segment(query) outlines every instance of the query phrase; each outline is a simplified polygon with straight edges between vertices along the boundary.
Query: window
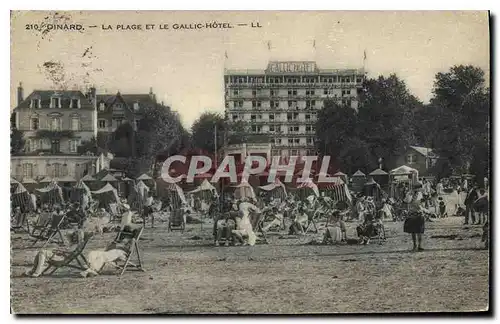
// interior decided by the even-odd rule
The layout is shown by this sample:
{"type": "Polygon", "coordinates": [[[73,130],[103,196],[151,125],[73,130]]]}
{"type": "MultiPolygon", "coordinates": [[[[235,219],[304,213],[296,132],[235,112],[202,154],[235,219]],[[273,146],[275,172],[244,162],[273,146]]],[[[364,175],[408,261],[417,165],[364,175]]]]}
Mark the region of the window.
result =
{"type": "Polygon", "coordinates": [[[299,144],[300,140],[299,138],[295,138],[294,141],[295,144],[299,144]]]}
{"type": "Polygon", "coordinates": [[[275,90],[270,90],[270,95],[273,96],[277,95],[275,90]]]}
{"type": "Polygon", "coordinates": [[[416,163],[416,155],[412,153],[406,156],[406,161],[408,164],[412,164],[416,163]]]}
{"type": "Polygon", "coordinates": [[[290,155],[293,156],[298,156],[298,150],[291,150],[291,151],[290,155]]]}
{"type": "Polygon", "coordinates": [[[238,115],[234,114],[233,116],[232,114],[232,119],[235,120],[239,119],[238,118],[238,115]]]}
{"type": "Polygon", "coordinates": [[[309,114],[305,114],[305,120],[308,121],[311,119],[311,115],[309,114]]]}
{"type": "Polygon", "coordinates": [[[274,114],[270,114],[269,116],[269,120],[274,121],[275,119],[275,115],[274,114]]]}
{"type": "Polygon", "coordinates": [[[102,101],[99,105],[99,109],[100,111],[104,111],[105,109],[105,103],[103,102],[102,101]]]}
{"type": "Polygon", "coordinates": [[[262,114],[258,114],[257,117],[257,119],[262,120],[262,114]]]}
{"type": "Polygon", "coordinates": [[[40,99],[32,99],[31,102],[30,106],[31,108],[35,108],[36,109],[41,108],[40,99]]]}
{"type": "Polygon", "coordinates": [[[80,140],[78,139],[73,139],[69,141],[70,147],[69,149],[71,153],[76,153],[77,151],[77,149],[80,144],[80,140]]]}
{"type": "Polygon", "coordinates": [[[71,120],[71,130],[76,131],[78,131],[80,128],[80,118],[76,116],[73,116],[71,120]]]}
{"type": "Polygon", "coordinates": [[[106,120],[104,119],[100,119],[98,122],[98,128],[102,129],[106,128],[106,120]]]}
{"type": "Polygon", "coordinates": [[[60,131],[61,129],[61,119],[58,117],[54,117],[51,119],[50,130],[55,131],[60,131]]]}
{"type": "Polygon", "coordinates": [[[309,137],[306,139],[307,144],[313,144],[313,139],[309,137]]]}
{"type": "Polygon", "coordinates": [[[115,120],[117,127],[118,127],[123,124],[123,119],[115,119],[115,120]]]}
{"type": "Polygon", "coordinates": [[[59,163],[56,163],[52,164],[53,177],[62,177],[62,165],[59,163]]]}
{"type": "Polygon", "coordinates": [[[72,100],[71,98],[71,102],[70,104],[71,108],[75,109],[80,108],[80,100],[77,98],[73,98],[72,100]]]}
{"type": "Polygon", "coordinates": [[[233,90],[233,94],[234,96],[238,96],[239,95],[239,91],[240,90],[237,89],[233,90]]]}
{"type": "Polygon", "coordinates": [[[140,123],[140,119],[135,119],[134,122],[135,128],[136,130],[139,129],[140,123]]]}
{"type": "Polygon", "coordinates": [[[122,104],[120,103],[115,103],[114,107],[115,105],[115,108],[120,109],[122,108],[122,104]]]}
{"type": "Polygon", "coordinates": [[[292,115],[293,114],[289,113],[287,115],[287,120],[290,121],[292,120],[292,115]]]}
{"type": "Polygon", "coordinates": [[[282,140],[283,139],[280,138],[276,139],[276,144],[279,144],[279,146],[282,142],[282,140]]]}
{"type": "Polygon", "coordinates": [[[51,108],[61,108],[61,101],[59,97],[52,97],[51,100],[51,108]]]}
{"type": "Polygon", "coordinates": [[[297,90],[288,90],[288,95],[291,96],[296,96],[297,94],[297,90]]]}
{"type": "Polygon", "coordinates": [[[39,121],[38,117],[33,117],[32,119],[31,117],[30,129],[33,130],[38,130],[39,128],[39,121]]]}
{"type": "Polygon", "coordinates": [[[257,94],[257,91],[256,90],[252,90],[252,95],[254,98],[257,94]]]}
{"type": "Polygon", "coordinates": [[[239,107],[242,108],[243,106],[243,100],[239,101],[239,107]]]}
{"type": "Polygon", "coordinates": [[[33,177],[33,164],[29,163],[25,163],[22,165],[23,173],[23,177],[26,178],[32,179],[33,177]]]}
{"type": "Polygon", "coordinates": [[[140,110],[139,109],[139,103],[137,102],[136,101],[133,105],[133,107],[134,111],[140,110]]]}
{"type": "Polygon", "coordinates": [[[239,104],[237,101],[233,101],[233,108],[238,108],[239,104]]]}
{"type": "Polygon", "coordinates": [[[279,106],[279,101],[270,101],[270,107],[273,108],[278,108],[279,106]]]}
{"type": "Polygon", "coordinates": [[[251,121],[255,121],[256,120],[256,116],[257,115],[253,114],[251,116],[251,121]]]}
{"type": "Polygon", "coordinates": [[[279,156],[279,150],[272,150],[272,156],[279,156]]]}
{"type": "Polygon", "coordinates": [[[289,138],[288,140],[288,144],[293,144],[293,139],[289,138]]]}
{"type": "Polygon", "coordinates": [[[269,128],[270,133],[271,132],[275,132],[275,129],[276,131],[275,125],[270,125],[269,128]]]}
{"type": "Polygon", "coordinates": [[[306,129],[305,127],[306,132],[310,132],[312,129],[311,125],[306,125],[306,129]]]}
{"type": "Polygon", "coordinates": [[[51,152],[54,153],[59,153],[60,151],[60,140],[55,139],[57,140],[52,140],[51,143],[51,152]]]}

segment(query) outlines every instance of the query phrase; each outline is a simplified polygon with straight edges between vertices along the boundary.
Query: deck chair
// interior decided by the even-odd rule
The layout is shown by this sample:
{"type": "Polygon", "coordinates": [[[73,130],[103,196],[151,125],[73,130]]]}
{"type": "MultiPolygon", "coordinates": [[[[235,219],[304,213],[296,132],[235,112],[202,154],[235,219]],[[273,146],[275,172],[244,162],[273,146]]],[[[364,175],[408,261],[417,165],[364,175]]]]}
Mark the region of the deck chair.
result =
{"type": "Polygon", "coordinates": [[[35,237],[39,236],[46,228],[51,220],[51,214],[47,212],[43,212],[38,215],[36,222],[32,225],[32,229],[30,233],[30,236],[35,237]]]}
{"type": "Polygon", "coordinates": [[[311,227],[312,225],[314,228],[314,233],[318,233],[318,229],[316,223],[316,221],[321,213],[319,209],[316,210],[307,212],[308,218],[308,223],[304,233],[307,234],[309,230],[311,227]]]}
{"type": "Polygon", "coordinates": [[[264,242],[265,243],[267,244],[268,243],[265,231],[263,230],[265,217],[266,216],[261,213],[256,215],[255,215],[252,220],[252,227],[255,234],[260,233],[260,236],[264,242]]]}
{"type": "Polygon", "coordinates": [[[29,213],[21,213],[17,215],[14,220],[14,224],[11,224],[11,230],[21,230],[29,234],[30,234],[30,228],[28,218],[29,213]]]}
{"type": "Polygon", "coordinates": [[[77,246],[73,251],[69,252],[65,255],[64,260],[59,261],[53,260],[48,260],[48,267],[41,273],[43,274],[47,273],[50,275],[59,269],[67,267],[78,269],[83,271],[88,268],[88,262],[84,256],[83,253],[88,243],[93,236],[93,233],[88,232],[84,234],[84,239],[77,246]]]}
{"type": "Polygon", "coordinates": [[[185,227],[185,218],[184,211],[181,209],[174,209],[170,214],[169,220],[168,223],[168,231],[179,230],[184,233],[185,227]]]}
{"type": "Polygon", "coordinates": [[[41,240],[45,240],[44,244],[43,244],[42,248],[52,241],[56,238],[58,239],[58,243],[64,245],[66,242],[60,228],[65,219],[66,215],[53,215],[48,225],[43,229],[41,231],[39,235],[35,236],[35,241],[31,246],[35,246],[37,242],[41,240]]]}
{"type": "Polygon", "coordinates": [[[130,244],[126,245],[129,247],[125,251],[127,256],[126,261],[121,265],[117,265],[121,270],[119,276],[122,276],[125,271],[126,270],[131,267],[137,270],[141,271],[145,271],[142,265],[142,261],[141,254],[139,247],[139,240],[145,227],[142,226],[138,227],[128,225],[123,228],[117,235],[114,241],[115,243],[119,243],[126,239],[130,239],[130,244]],[[134,254],[136,253],[137,263],[133,263],[131,260],[134,254]]]}

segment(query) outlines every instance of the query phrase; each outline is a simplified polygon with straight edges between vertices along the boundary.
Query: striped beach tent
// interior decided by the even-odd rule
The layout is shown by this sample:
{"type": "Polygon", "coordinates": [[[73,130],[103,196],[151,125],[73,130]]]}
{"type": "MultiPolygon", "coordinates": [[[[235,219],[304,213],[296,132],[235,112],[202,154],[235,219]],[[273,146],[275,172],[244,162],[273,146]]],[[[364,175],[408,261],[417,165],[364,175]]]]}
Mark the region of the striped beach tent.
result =
{"type": "Polygon", "coordinates": [[[348,188],[347,184],[343,183],[333,183],[326,185],[324,192],[325,196],[332,198],[335,202],[339,202],[344,201],[342,202],[352,203],[352,197],[348,188]]]}
{"type": "Polygon", "coordinates": [[[20,183],[19,183],[12,195],[12,207],[14,208],[19,207],[21,210],[21,212],[25,213],[30,211],[34,211],[36,207],[36,200],[33,201],[33,197],[32,196],[24,186],[20,183]]]}

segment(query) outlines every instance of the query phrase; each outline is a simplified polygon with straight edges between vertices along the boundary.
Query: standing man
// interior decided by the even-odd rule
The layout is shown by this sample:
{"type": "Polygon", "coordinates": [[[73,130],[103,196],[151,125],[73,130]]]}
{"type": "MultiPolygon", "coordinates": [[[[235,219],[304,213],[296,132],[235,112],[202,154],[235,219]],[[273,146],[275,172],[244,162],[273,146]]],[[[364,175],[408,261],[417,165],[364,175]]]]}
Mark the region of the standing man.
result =
{"type": "Polygon", "coordinates": [[[465,220],[464,225],[468,225],[469,223],[469,215],[470,213],[471,220],[471,224],[475,224],[475,217],[473,205],[476,200],[478,199],[477,186],[473,186],[468,192],[464,202],[466,207],[465,216],[465,220]]]}

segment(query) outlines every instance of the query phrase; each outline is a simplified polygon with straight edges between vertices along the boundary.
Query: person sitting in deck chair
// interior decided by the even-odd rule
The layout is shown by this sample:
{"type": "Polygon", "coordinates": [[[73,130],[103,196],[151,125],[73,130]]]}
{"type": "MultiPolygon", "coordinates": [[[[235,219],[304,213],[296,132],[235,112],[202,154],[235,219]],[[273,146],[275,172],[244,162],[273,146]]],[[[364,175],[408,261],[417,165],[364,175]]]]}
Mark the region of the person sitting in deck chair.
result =
{"type": "Polygon", "coordinates": [[[277,205],[274,203],[264,208],[263,212],[267,212],[268,214],[272,216],[272,220],[266,225],[261,229],[266,233],[269,229],[277,227],[280,228],[284,218],[283,212],[280,212],[277,205]]]}
{"type": "Polygon", "coordinates": [[[293,222],[290,226],[289,231],[289,235],[300,234],[304,234],[304,230],[305,231],[308,224],[309,217],[304,203],[300,201],[297,205],[296,210],[295,208],[292,212],[293,222]]]}
{"type": "Polygon", "coordinates": [[[346,230],[345,223],[341,219],[340,211],[336,210],[331,213],[330,219],[328,223],[328,227],[326,227],[323,238],[323,244],[329,244],[327,243],[337,244],[341,242],[346,242],[346,230]]]}
{"type": "Polygon", "coordinates": [[[378,217],[376,219],[371,213],[366,215],[365,222],[359,225],[356,229],[358,236],[360,240],[360,244],[369,244],[371,238],[375,236],[379,236],[379,242],[381,245],[380,239],[385,237],[384,229],[383,225],[378,217]]]}
{"type": "Polygon", "coordinates": [[[251,213],[261,213],[260,209],[250,202],[244,197],[239,205],[239,211],[240,213],[236,219],[236,230],[232,230],[233,234],[238,241],[243,242],[245,246],[247,244],[243,239],[248,237],[248,245],[252,246],[255,245],[257,237],[253,230],[252,224],[250,219],[251,213]]]}
{"type": "Polygon", "coordinates": [[[65,233],[65,240],[70,243],[70,247],[59,247],[48,249],[43,249],[39,251],[35,257],[34,262],[33,268],[25,272],[25,275],[33,277],[39,277],[45,269],[45,264],[47,260],[55,260],[60,261],[64,260],[66,253],[70,252],[76,248],[78,244],[82,242],[84,237],[84,231],[77,229],[65,233]]]}
{"type": "Polygon", "coordinates": [[[234,203],[230,212],[222,214],[220,214],[214,222],[214,233],[213,233],[215,241],[215,246],[219,246],[219,242],[224,236],[225,240],[225,246],[229,246],[229,242],[232,235],[232,231],[236,229],[236,224],[235,215],[239,214],[238,205],[234,203]]]}

